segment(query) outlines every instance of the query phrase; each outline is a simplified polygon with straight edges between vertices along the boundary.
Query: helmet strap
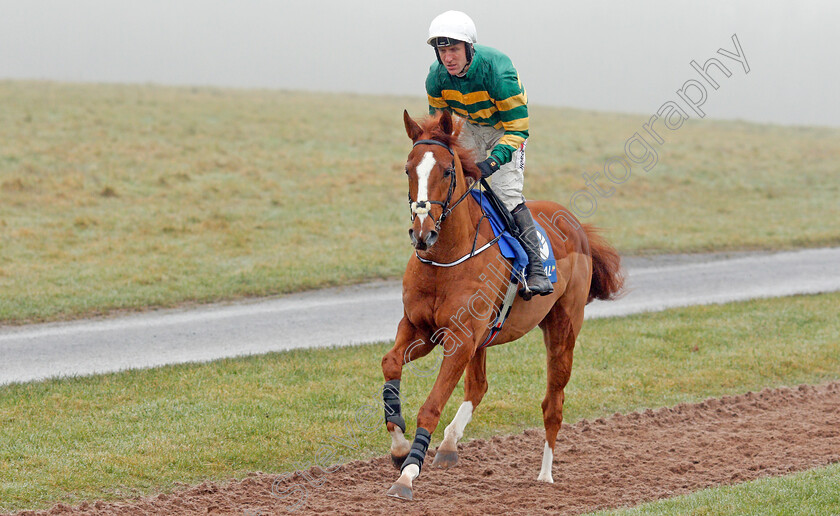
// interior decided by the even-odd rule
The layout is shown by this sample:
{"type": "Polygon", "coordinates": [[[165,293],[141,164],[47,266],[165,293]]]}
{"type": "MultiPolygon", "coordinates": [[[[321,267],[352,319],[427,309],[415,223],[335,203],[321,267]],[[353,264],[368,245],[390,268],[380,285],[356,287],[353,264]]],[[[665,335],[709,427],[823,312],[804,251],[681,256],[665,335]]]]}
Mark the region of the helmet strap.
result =
{"type": "Polygon", "coordinates": [[[465,42],[465,52],[467,61],[465,66],[457,76],[462,78],[466,74],[471,64],[474,52],[473,44],[465,42]]]}

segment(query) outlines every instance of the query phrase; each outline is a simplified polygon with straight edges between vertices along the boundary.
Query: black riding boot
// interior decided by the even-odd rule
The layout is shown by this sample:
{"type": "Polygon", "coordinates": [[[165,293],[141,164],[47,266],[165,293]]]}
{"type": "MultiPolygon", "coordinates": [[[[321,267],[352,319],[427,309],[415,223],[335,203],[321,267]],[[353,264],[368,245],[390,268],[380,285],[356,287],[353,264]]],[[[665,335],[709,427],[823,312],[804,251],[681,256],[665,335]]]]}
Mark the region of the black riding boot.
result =
{"type": "Polygon", "coordinates": [[[525,203],[521,203],[511,211],[512,216],[520,231],[519,240],[527,254],[529,262],[526,271],[526,286],[518,292],[527,300],[533,295],[547,295],[553,293],[553,287],[543,268],[540,250],[540,240],[531,214],[525,203]]]}

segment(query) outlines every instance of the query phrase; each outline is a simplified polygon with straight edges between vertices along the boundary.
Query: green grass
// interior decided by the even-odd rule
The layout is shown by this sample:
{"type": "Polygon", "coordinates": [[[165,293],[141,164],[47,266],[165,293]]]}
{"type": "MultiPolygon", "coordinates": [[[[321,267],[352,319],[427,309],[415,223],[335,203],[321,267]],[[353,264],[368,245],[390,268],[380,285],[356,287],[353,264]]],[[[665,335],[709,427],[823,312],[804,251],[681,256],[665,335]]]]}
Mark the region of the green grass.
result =
{"type": "MultiPolygon", "coordinates": [[[[381,344],[325,350],[304,350],[88,377],[0,386],[0,507],[7,510],[47,507],[56,502],[77,503],[87,499],[114,498],[172,490],[178,482],[194,483],[240,477],[249,471],[282,472],[304,468],[322,461],[318,454],[325,444],[332,443],[337,451],[330,463],[387,454],[389,439],[380,420],[381,357],[391,345],[381,344]]],[[[840,380],[840,322],[836,314],[840,293],[691,308],[620,318],[587,321],[579,340],[571,383],[567,389],[566,422],[670,405],[769,387],[840,380]]],[[[542,426],[540,404],[545,388],[545,351],[538,331],[515,343],[492,348],[488,355],[489,390],[467,431],[467,438],[487,437],[542,426]]],[[[409,431],[434,378],[405,372],[402,383],[403,403],[409,431]]],[[[437,445],[464,392],[461,384],[447,406],[433,440],[437,445]]],[[[425,357],[417,365],[429,367],[435,357],[425,357]]]]}
{"type": "MultiPolygon", "coordinates": [[[[409,253],[403,166],[409,147],[400,118],[405,107],[417,117],[426,111],[425,99],[274,91],[0,81],[0,290],[0,324],[62,319],[113,311],[270,295],[310,288],[401,276],[409,253]]],[[[690,120],[657,148],[660,163],[648,173],[634,167],[630,178],[600,203],[589,221],[609,229],[606,236],[625,254],[743,249],[776,249],[840,244],[840,202],[840,129],[796,128],[729,122],[690,120]]],[[[581,174],[602,171],[607,158],[624,153],[624,144],[651,115],[605,114],[532,105],[526,195],[565,202],[585,184],[581,174]]]]}
{"type": "Polygon", "coordinates": [[[730,516],[820,515],[831,516],[840,514],[840,464],[835,463],[826,467],[777,478],[765,478],[747,483],[704,490],[674,498],[642,505],[631,509],[600,512],[596,515],[628,516],[651,515],[730,516]]]}

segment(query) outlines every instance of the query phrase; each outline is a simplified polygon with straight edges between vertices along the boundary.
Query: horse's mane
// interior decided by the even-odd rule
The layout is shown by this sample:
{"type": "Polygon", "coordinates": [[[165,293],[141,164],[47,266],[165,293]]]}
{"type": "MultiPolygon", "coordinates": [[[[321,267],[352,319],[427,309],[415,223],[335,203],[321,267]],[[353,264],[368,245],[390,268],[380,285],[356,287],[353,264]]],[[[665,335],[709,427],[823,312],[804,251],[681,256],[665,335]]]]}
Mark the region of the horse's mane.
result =
{"type": "Polygon", "coordinates": [[[452,116],[453,130],[452,134],[448,134],[440,128],[440,119],[442,115],[443,111],[439,111],[434,115],[429,115],[419,122],[422,132],[421,138],[426,139],[432,139],[444,143],[458,154],[463,169],[464,175],[474,181],[478,181],[481,177],[481,171],[477,168],[474,152],[465,148],[458,143],[459,136],[462,130],[464,122],[460,117],[452,116]]]}

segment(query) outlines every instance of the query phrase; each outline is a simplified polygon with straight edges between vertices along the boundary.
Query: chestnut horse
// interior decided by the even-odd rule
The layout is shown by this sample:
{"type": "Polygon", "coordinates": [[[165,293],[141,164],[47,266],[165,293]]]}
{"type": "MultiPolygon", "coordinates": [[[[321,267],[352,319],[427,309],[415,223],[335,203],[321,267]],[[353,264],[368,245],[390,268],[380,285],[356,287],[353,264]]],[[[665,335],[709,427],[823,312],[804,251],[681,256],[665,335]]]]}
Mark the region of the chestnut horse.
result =
{"type": "MultiPolygon", "coordinates": [[[[413,499],[412,482],[418,477],[432,434],[438,425],[442,410],[466,370],[464,399],[435,454],[433,466],[450,467],[457,462],[457,443],[487,390],[485,342],[510,282],[510,266],[496,245],[484,246],[495,238],[480,206],[470,198],[469,191],[481,177],[473,156],[457,143],[461,127],[446,110],[418,124],[404,111],[405,128],[414,145],[409,154],[405,170],[408,177],[412,224],[409,234],[416,250],[408,264],[403,280],[404,315],[398,326],[394,347],[383,357],[385,420],[392,439],[391,456],[401,473],[387,495],[409,500],[413,499]],[[431,352],[439,344],[443,349],[439,372],[430,394],[418,412],[414,442],[410,443],[404,436],[405,426],[400,407],[399,386],[404,365],[431,352]]],[[[560,205],[549,201],[529,201],[527,206],[547,231],[556,261],[557,280],[552,294],[524,300],[517,297],[510,310],[507,321],[492,341],[492,346],[517,340],[539,324],[547,352],[547,390],[542,405],[545,433],[543,460],[537,481],[552,482],[553,451],[562,420],[564,389],[571,375],[573,349],[584,319],[584,306],[594,299],[613,299],[624,286],[619,256],[614,249],[560,205]]]]}

